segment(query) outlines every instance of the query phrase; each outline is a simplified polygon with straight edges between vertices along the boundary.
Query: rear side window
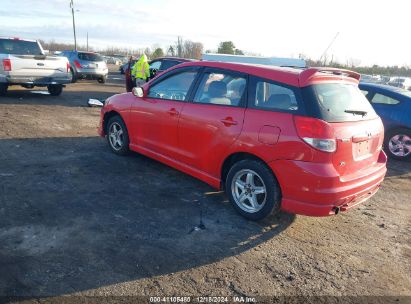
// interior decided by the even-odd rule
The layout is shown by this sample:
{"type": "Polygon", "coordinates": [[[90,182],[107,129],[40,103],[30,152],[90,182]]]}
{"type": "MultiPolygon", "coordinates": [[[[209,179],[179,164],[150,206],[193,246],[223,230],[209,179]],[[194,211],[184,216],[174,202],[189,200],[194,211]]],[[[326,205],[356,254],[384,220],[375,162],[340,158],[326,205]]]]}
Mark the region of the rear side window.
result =
{"type": "Polygon", "coordinates": [[[194,102],[209,104],[214,104],[230,106],[239,106],[245,92],[246,84],[246,80],[245,76],[242,76],[228,72],[213,72],[209,71],[204,73],[199,85],[197,92],[194,98],[194,102]]]}
{"type": "Polygon", "coordinates": [[[103,56],[97,55],[99,54],[89,53],[83,53],[79,52],[78,54],[78,58],[81,60],[88,61],[98,62],[99,61],[104,61],[102,57],[103,56]]]}
{"type": "Polygon", "coordinates": [[[339,122],[364,120],[374,118],[377,116],[371,105],[364,95],[359,89],[357,85],[342,83],[323,83],[321,84],[316,84],[303,89],[304,92],[305,90],[304,99],[307,105],[307,110],[314,116],[329,122],[339,122]]]}
{"type": "Polygon", "coordinates": [[[19,55],[43,55],[42,51],[39,46],[37,42],[28,41],[20,40],[4,39],[0,39],[0,53],[6,54],[19,55]]]}
{"type": "Polygon", "coordinates": [[[300,94],[300,89],[267,79],[251,76],[251,81],[248,105],[251,108],[266,110],[285,112],[300,113],[301,111],[299,103],[301,92],[300,94]]]}
{"type": "Polygon", "coordinates": [[[376,93],[372,99],[371,102],[377,104],[381,104],[394,105],[399,103],[399,100],[392,98],[388,96],[382,94],[376,93]]]}
{"type": "Polygon", "coordinates": [[[256,82],[256,92],[254,100],[254,107],[257,108],[277,110],[294,111],[298,110],[298,105],[296,97],[292,90],[281,85],[261,80],[256,82]]]}

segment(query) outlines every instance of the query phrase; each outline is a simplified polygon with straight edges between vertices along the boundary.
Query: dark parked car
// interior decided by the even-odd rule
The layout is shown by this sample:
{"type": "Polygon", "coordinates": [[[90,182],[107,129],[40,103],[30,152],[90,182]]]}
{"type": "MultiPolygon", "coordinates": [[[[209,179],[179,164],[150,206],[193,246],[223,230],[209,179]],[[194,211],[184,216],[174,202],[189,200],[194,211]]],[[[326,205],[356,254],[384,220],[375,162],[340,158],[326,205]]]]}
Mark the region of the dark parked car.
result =
{"type": "Polygon", "coordinates": [[[377,113],[382,119],[385,129],[385,134],[384,147],[389,156],[396,159],[411,159],[411,92],[391,86],[366,83],[360,83],[360,88],[372,105],[377,113]]]}
{"type": "MultiPolygon", "coordinates": [[[[150,79],[155,77],[157,73],[161,73],[166,70],[178,64],[185,62],[195,61],[196,60],[174,57],[160,57],[162,58],[157,58],[149,62],[150,68],[150,79]]],[[[136,60],[130,58],[130,59],[124,73],[126,80],[126,86],[127,92],[131,92],[131,91],[134,86],[131,76],[130,72],[136,60]]]]}
{"type": "Polygon", "coordinates": [[[68,51],[64,51],[59,55],[62,56],[67,57],[70,63],[71,69],[72,78],[72,82],[74,82],[78,79],[87,78],[96,79],[100,83],[105,83],[107,78],[108,73],[108,69],[103,57],[96,53],[70,50],[68,51]]]}

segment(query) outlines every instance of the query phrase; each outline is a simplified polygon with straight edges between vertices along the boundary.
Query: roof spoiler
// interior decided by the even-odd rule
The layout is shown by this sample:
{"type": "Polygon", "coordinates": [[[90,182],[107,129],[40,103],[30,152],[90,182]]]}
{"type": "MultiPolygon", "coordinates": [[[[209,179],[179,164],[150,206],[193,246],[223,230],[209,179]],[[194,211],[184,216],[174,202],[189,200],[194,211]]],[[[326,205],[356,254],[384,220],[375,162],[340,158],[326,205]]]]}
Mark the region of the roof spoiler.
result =
{"type": "Polygon", "coordinates": [[[299,77],[299,81],[301,85],[306,83],[310,81],[314,76],[314,75],[318,73],[322,73],[336,75],[348,77],[353,78],[359,81],[361,77],[359,73],[352,71],[344,69],[335,68],[327,67],[312,67],[314,68],[309,68],[305,70],[301,73],[299,77]]]}

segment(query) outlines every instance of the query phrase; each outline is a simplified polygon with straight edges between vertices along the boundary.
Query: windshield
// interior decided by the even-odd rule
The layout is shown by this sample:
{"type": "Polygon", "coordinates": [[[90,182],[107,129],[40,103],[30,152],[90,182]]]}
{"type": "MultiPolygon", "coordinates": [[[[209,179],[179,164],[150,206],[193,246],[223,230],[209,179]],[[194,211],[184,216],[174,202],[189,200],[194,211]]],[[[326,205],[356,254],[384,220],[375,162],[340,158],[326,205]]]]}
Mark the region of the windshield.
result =
{"type": "Polygon", "coordinates": [[[79,52],[78,54],[78,58],[81,60],[97,62],[98,61],[103,61],[103,59],[100,55],[92,53],[83,53],[79,52]]]}
{"type": "Polygon", "coordinates": [[[335,122],[354,121],[370,119],[377,117],[376,113],[364,95],[362,94],[357,85],[341,83],[325,83],[321,84],[318,84],[308,87],[308,96],[311,101],[308,111],[312,113],[314,116],[329,122],[335,122]]]}
{"type": "Polygon", "coordinates": [[[37,42],[33,41],[28,41],[13,39],[0,39],[0,53],[4,54],[21,55],[43,55],[42,51],[39,46],[37,42]]]}

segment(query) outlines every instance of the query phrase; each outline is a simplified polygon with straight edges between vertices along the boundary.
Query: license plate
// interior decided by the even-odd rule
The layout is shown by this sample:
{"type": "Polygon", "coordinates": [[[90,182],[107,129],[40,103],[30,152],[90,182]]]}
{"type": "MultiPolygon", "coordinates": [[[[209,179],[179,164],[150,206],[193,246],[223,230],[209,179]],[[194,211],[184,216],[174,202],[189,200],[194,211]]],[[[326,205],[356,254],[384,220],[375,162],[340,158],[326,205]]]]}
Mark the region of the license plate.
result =
{"type": "Polygon", "coordinates": [[[359,156],[363,156],[369,154],[370,150],[370,140],[369,140],[357,143],[356,144],[355,148],[356,150],[356,155],[359,156]]]}

